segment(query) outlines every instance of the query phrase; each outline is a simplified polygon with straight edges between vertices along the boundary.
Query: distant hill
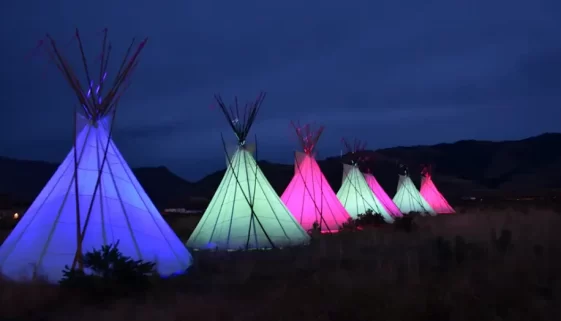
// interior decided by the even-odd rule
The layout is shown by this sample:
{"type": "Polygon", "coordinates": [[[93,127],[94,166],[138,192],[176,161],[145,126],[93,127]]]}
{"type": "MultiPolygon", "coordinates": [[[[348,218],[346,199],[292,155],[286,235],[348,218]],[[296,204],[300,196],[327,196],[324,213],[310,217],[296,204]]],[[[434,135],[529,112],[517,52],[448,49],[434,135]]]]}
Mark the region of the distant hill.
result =
{"type": "MultiPolygon", "coordinates": [[[[542,135],[517,141],[503,141],[499,142],[466,140],[454,143],[425,146],[398,147],[364,152],[363,170],[371,170],[391,197],[395,192],[397,181],[397,164],[406,164],[415,183],[419,185],[421,164],[433,164],[434,180],[443,193],[450,198],[462,196],[493,193],[498,194],[542,194],[549,190],[561,188],[561,134],[546,133],[542,135]]],[[[133,170],[138,179],[158,207],[177,206],[187,206],[202,207],[211,198],[223,175],[224,169],[211,174],[197,182],[189,182],[179,177],[164,167],[140,168],[133,170]]],[[[32,201],[55,171],[58,165],[39,161],[18,160],[0,157],[0,194],[7,194],[19,200],[32,201]]],[[[262,161],[259,165],[279,195],[288,184],[294,172],[293,164],[278,164],[262,161]]],[[[342,164],[348,156],[327,158],[318,162],[326,177],[335,191],[340,187],[342,176],[342,164]]]]}
{"type": "MultiPolygon", "coordinates": [[[[30,202],[34,199],[57,169],[58,164],[39,161],[18,160],[4,157],[0,157],[0,194],[9,195],[10,197],[19,201],[30,202]]],[[[195,188],[193,184],[181,178],[170,171],[166,167],[141,168],[133,169],[134,173],[145,190],[150,196],[158,207],[166,206],[169,204],[173,204],[175,200],[183,199],[185,195],[190,195],[195,188]]]]}

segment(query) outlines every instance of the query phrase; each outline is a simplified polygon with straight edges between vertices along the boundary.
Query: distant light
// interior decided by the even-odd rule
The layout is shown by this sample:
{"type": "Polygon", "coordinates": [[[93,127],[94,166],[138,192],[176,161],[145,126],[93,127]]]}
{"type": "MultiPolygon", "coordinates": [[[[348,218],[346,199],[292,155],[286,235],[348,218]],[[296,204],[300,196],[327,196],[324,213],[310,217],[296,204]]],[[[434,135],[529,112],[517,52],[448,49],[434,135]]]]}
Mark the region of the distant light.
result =
{"type": "Polygon", "coordinates": [[[18,219],[19,218],[19,214],[18,213],[14,213],[13,218],[14,219],[18,219]]]}

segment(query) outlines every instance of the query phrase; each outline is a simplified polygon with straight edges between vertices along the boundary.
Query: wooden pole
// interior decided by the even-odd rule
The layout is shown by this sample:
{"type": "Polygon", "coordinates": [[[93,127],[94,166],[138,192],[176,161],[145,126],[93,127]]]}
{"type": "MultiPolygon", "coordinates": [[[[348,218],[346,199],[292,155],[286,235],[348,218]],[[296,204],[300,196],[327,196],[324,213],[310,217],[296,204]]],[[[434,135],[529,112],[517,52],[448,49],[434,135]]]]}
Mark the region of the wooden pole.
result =
{"type": "Polygon", "coordinates": [[[73,270],[76,266],[76,262],[78,265],[78,269],[83,272],[83,256],[82,245],[81,224],[81,220],[79,200],[78,173],[79,163],[78,165],[77,146],[77,114],[75,110],[74,112],[74,150],[74,173],[75,193],[76,215],[76,230],[77,244],[75,257],[73,261],[72,268],[73,270]]]}

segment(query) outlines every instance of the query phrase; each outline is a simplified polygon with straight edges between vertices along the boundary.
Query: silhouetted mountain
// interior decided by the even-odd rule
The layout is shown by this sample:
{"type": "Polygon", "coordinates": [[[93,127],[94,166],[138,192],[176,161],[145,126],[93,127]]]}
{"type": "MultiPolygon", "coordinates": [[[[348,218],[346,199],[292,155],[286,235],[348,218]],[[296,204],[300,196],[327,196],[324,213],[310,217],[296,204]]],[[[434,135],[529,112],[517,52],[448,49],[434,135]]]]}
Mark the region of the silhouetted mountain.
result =
{"type": "MultiPolygon", "coordinates": [[[[397,185],[398,164],[406,165],[413,180],[418,186],[420,179],[421,164],[431,164],[433,169],[433,178],[440,190],[450,198],[489,193],[503,193],[540,194],[549,189],[561,189],[561,134],[548,134],[517,141],[504,141],[500,142],[465,140],[454,143],[429,146],[398,147],[378,150],[360,152],[362,169],[366,171],[370,170],[390,195],[394,195],[397,185]]],[[[224,169],[211,174],[197,182],[191,183],[177,176],[164,167],[142,168],[133,170],[138,179],[158,207],[171,206],[190,206],[203,208],[213,194],[221,180],[224,173],[224,169]]],[[[56,169],[57,165],[45,162],[20,160],[0,157],[0,192],[24,200],[32,201],[40,191],[56,169]]],[[[261,168],[277,192],[281,194],[294,174],[294,166],[260,161],[261,168]]],[[[342,163],[347,162],[352,155],[343,155],[343,157],[333,157],[318,162],[335,192],[340,187],[342,179],[342,163]]]]}
{"type": "MultiPolygon", "coordinates": [[[[50,163],[41,161],[18,160],[4,157],[0,157],[0,194],[9,195],[14,198],[27,202],[32,202],[57,169],[59,164],[50,163]]],[[[160,167],[132,169],[134,173],[145,190],[149,194],[156,206],[161,207],[173,202],[185,195],[190,195],[195,188],[193,184],[181,178],[170,171],[166,167],[160,166],[160,167]]]]}

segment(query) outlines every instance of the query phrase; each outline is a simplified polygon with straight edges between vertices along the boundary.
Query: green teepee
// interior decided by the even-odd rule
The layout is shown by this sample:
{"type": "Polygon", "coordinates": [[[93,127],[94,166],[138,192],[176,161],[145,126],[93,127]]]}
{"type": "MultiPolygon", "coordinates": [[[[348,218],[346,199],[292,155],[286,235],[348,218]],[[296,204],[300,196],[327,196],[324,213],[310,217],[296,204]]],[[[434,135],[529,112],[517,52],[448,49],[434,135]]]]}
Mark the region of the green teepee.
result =
{"type": "Polygon", "coordinates": [[[233,108],[227,107],[219,96],[215,96],[217,103],[225,115],[238,139],[238,145],[233,154],[227,156],[227,170],[213,198],[194,231],[187,242],[187,246],[195,250],[211,249],[226,250],[241,250],[278,248],[309,243],[310,238],[306,232],[299,224],[280,199],[264,175],[246,144],[246,138],[263,100],[265,96],[262,92],[255,102],[246,105],[245,111],[240,118],[237,99],[233,108]]]}
{"type": "Polygon", "coordinates": [[[382,202],[378,199],[369,186],[359,168],[358,164],[361,159],[359,155],[364,151],[365,145],[356,139],[353,147],[343,139],[348,151],[347,156],[350,157],[351,165],[344,164],[343,179],[342,185],[337,194],[337,196],[352,218],[357,218],[359,214],[363,214],[369,210],[383,216],[386,222],[391,223],[394,221],[393,217],[386,209],[382,202]]]}
{"type": "Polygon", "coordinates": [[[402,165],[401,167],[403,171],[399,176],[397,191],[393,199],[394,202],[403,214],[407,214],[412,212],[416,212],[422,215],[436,215],[435,211],[423,197],[417,189],[410,177],[409,177],[407,168],[402,165]]]}
{"type": "Polygon", "coordinates": [[[350,165],[344,164],[343,183],[337,194],[337,196],[352,218],[357,218],[359,214],[363,214],[368,210],[372,210],[373,213],[381,214],[388,223],[392,223],[394,220],[393,218],[380,201],[374,194],[367,183],[362,173],[356,165],[350,165]]]}

